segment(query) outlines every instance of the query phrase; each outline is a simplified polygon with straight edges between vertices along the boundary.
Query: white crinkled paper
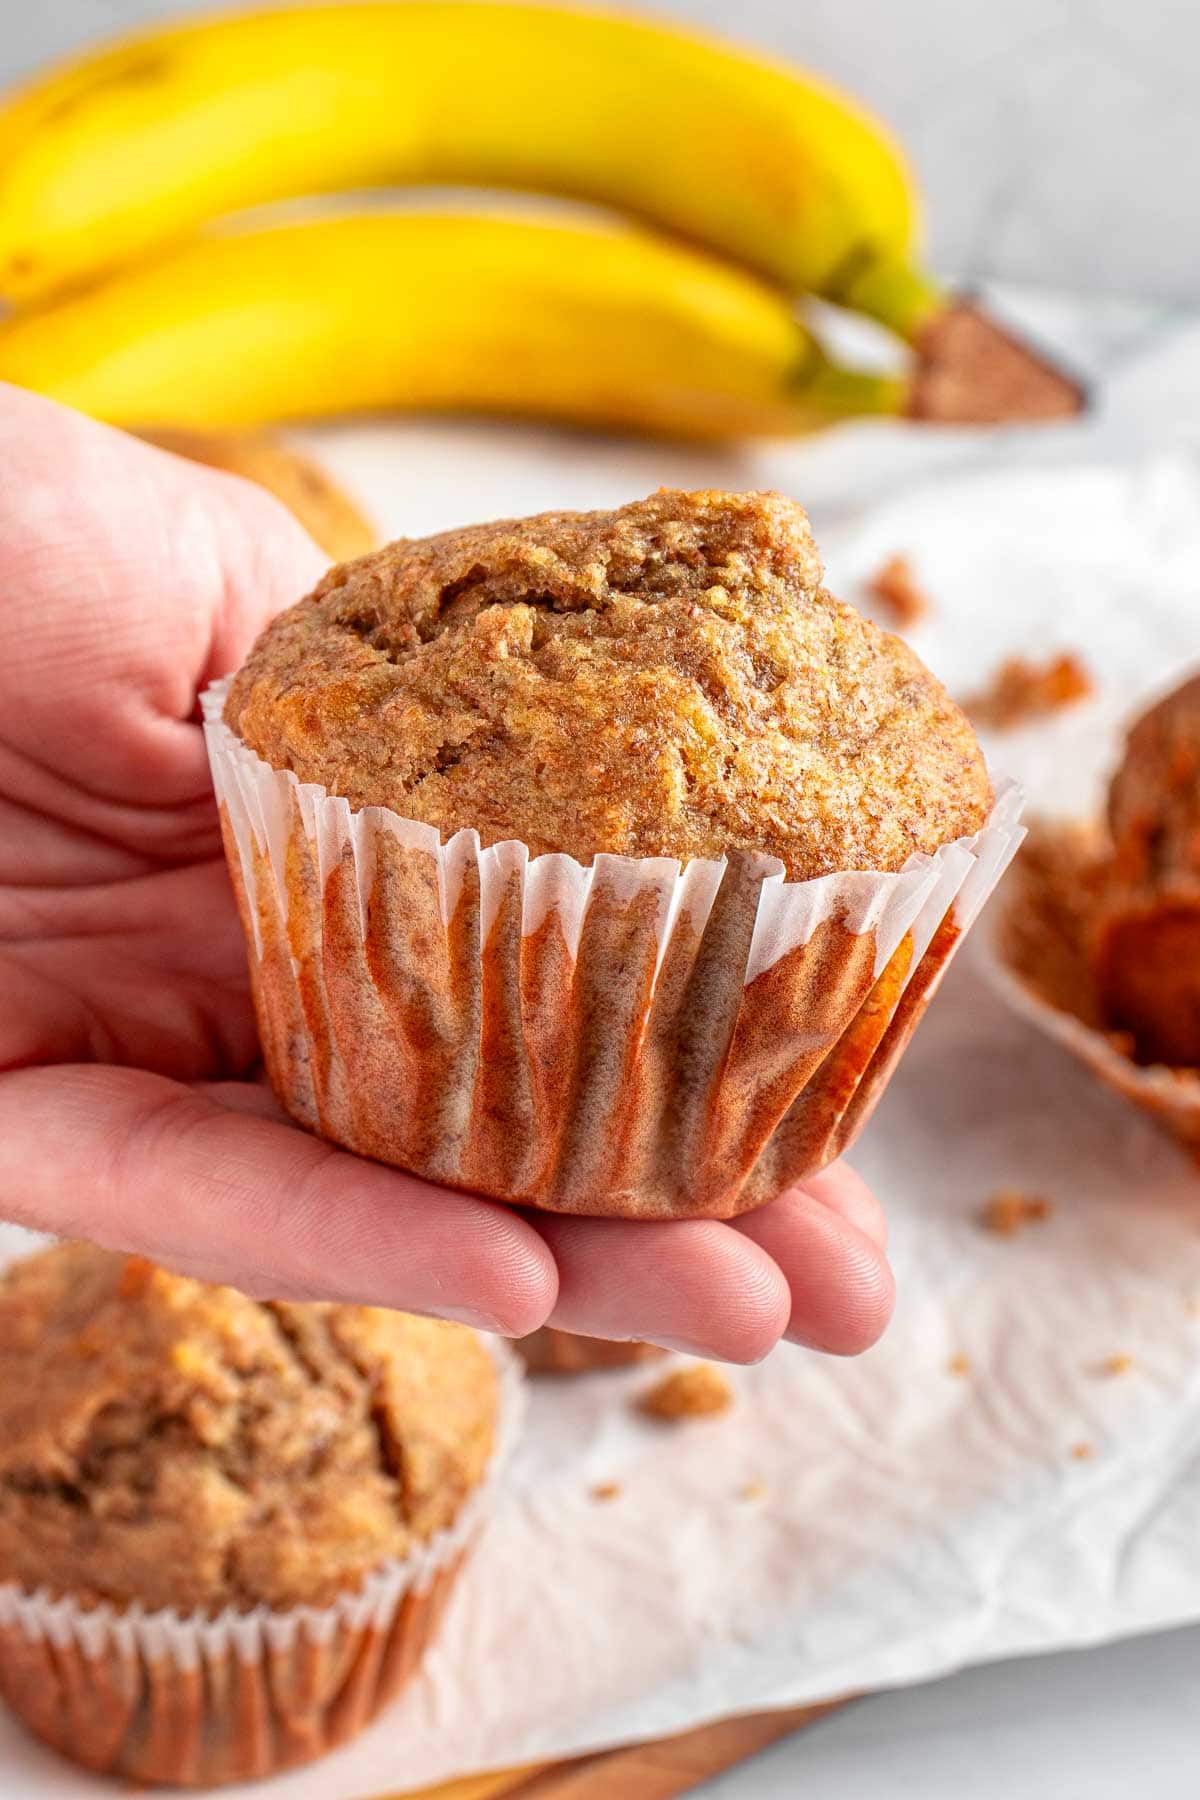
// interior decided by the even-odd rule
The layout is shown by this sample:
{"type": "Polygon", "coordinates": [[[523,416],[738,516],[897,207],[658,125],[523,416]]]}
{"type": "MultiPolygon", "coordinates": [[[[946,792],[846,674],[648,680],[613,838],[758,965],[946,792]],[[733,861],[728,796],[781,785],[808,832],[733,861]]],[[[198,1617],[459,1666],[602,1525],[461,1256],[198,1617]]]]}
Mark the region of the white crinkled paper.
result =
{"type": "MultiPolygon", "coordinates": [[[[925,1679],[969,1662],[1108,1639],[1200,1617],[1200,1178],[1181,1150],[988,990],[968,941],[853,1155],[888,1206],[900,1299],[892,1331],[868,1356],[844,1362],[783,1348],[759,1368],[735,1372],[737,1411],[670,1432],[631,1413],[625,1404],[652,1370],[538,1384],[511,1491],[457,1590],[425,1677],[364,1738],[306,1772],[230,1792],[234,1800],[359,1800],[410,1782],[680,1730],[714,1716],[925,1679]],[[1052,1199],[1052,1217],[1007,1241],[979,1230],[978,1206],[999,1186],[1019,1186],[1052,1199]],[[616,1481],[622,1492],[605,1505],[590,1498],[592,1484],[616,1481]],[[1124,1376],[1101,1372],[1114,1353],[1135,1359],[1124,1376]]],[[[838,530],[814,507],[833,587],[847,596],[890,553],[907,551],[936,608],[912,641],[956,694],[975,688],[1004,654],[1081,650],[1102,687],[1097,700],[987,746],[1042,808],[1074,813],[1094,803],[1125,717],[1200,653],[1200,472],[1185,456],[1122,465],[1063,461],[1083,440],[997,434],[978,455],[995,466],[904,488],[926,441],[893,427],[736,457],[416,424],[337,432],[325,440],[330,462],[373,504],[386,529],[423,532],[482,515],[615,502],[667,480],[831,494],[830,468],[897,496],[838,530]]],[[[0,1718],[0,1790],[39,1800],[110,1791],[34,1747],[0,1718]]],[[[962,434],[948,434],[927,450],[945,466],[962,434]]]]}

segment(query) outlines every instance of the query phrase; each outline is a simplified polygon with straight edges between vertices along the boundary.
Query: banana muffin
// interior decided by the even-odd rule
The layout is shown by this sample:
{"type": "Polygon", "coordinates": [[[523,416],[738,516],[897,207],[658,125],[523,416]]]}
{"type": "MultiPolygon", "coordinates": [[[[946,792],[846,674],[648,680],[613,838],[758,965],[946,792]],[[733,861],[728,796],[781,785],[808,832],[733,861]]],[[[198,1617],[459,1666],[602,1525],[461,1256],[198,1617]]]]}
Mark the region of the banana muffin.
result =
{"type": "Polygon", "coordinates": [[[1200,1151],[1200,677],[1192,677],[1147,710],[1132,726],[1110,782],[1104,816],[1083,821],[1037,821],[1006,887],[994,941],[999,959],[1017,985],[1004,984],[1019,1005],[1106,1083],[1162,1123],[1193,1152],[1200,1151]]]}
{"type": "Polygon", "coordinates": [[[1112,845],[1111,875],[1096,934],[1095,969],[1103,1009],[1115,1028],[1131,1032],[1139,1061],[1200,1066],[1200,675],[1180,685],[1140,717],[1128,734],[1123,757],[1110,785],[1107,816],[1112,845]]]}
{"type": "Polygon", "coordinates": [[[225,721],[265,761],[361,806],[381,805],[449,834],[474,827],[485,845],[509,838],[589,864],[598,851],[632,857],[714,858],[738,849],[778,856],[792,881],[840,870],[889,870],[981,827],[992,805],[991,785],[970,724],[908,647],[823,590],[821,563],[802,508],[777,494],[663,493],[608,513],[554,513],[397,542],[328,574],[312,595],[269,625],[233,684],[225,721]]]}
{"type": "Polygon", "coordinates": [[[60,1245],[14,1265],[0,1283],[0,1596],[0,1691],[39,1734],[85,1763],[151,1779],[219,1780],[263,1772],[320,1752],[388,1699],[424,1644],[461,1553],[431,1560],[421,1599],[396,1572],[420,1563],[484,1480],[494,1449],[498,1404],[497,1364],[466,1327],[350,1305],[262,1303],[84,1243],[60,1245]],[[124,1681],[125,1711],[101,1691],[114,1678],[104,1653],[93,1659],[85,1646],[77,1670],[46,1658],[44,1645],[23,1628],[15,1595],[26,1612],[56,1599],[83,1617],[105,1602],[115,1611],[190,1615],[201,1662],[211,1653],[203,1622],[265,1609],[283,1621],[303,1608],[327,1613],[332,1635],[291,1678],[280,1641],[240,1647],[248,1684],[258,1656],[261,1693],[224,1692],[215,1671],[204,1695],[176,1667],[156,1668],[148,1693],[177,1712],[178,1738],[172,1746],[155,1740],[149,1699],[124,1681]],[[351,1665],[366,1625],[354,1621],[354,1596],[387,1580],[397,1587],[391,1618],[374,1608],[372,1657],[351,1665]],[[80,1716],[80,1696],[92,1691],[109,1707],[108,1727],[98,1736],[80,1716]]]}
{"type": "Polygon", "coordinates": [[[438,1182],[549,1210],[632,1217],[727,1217],[763,1202],[836,1156],[863,1123],[957,943],[1017,840],[1010,799],[999,805],[969,723],[908,647],[829,595],[804,511],[780,495],[664,492],[612,512],[547,514],[399,542],[337,570],[266,628],[238,674],[205,695],[206,729],[269,1075],[295,1119],[334,1141],[438,1182]]]}

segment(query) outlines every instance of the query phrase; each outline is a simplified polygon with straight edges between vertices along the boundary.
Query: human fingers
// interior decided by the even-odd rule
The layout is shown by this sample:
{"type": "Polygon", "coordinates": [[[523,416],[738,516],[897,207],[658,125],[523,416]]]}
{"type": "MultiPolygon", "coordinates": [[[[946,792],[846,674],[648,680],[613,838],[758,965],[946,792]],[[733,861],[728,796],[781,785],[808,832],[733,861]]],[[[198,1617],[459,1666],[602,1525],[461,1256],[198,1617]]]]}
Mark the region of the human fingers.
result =
{"type": "Polygon", "coordinates": [[[697,1354],[740,1363],[759,1361],[776,1344],[787,1323],[791,1308],[786,1281],[769,1253],[719,1221],[690,1220],[656,1222],[568,1217],[540,1213],[528,1216],[553,1253],[558,1269],[558,1298],[550,1322],[561,1329],[595,1337],[648,1340],[697,1354]]]}
{"type": "Polygon", "coordinates": [[[882,1251],[886,1251],[888,1240],[887,1214],[863,1178],[847,1163],[839,1161],[802,1183],[808,1194],[834,1210],[864,1233],[882,1251]]]}
{"type": "Polygon", "coordinates": [[[765,1206],[734,1221],[735,1230],[772,1258],[784,1275],[791,1297],[791,1313],[784,1333],[790,1341],[839,1355],[857,1354],[874,1344],[889,1322],[894,1302],[894,1283],[882,1246],[877,1211],[860,1183],[848,1170],[829,1171],[814,1181],[789,1190],[765,1206]]]}
{"type": "Polygon", "coordinates": [[[221,1104],[221,1095],[127,1068],[72,1066],[12,1071],[0,1079],[0,1217],[60,1235],[87,1237],[114,1249],[134,1251],[207,1281],[229,1283],[257,1297],[346,1300],[453,1318],[508,1335],[520,1336],[544,1324],[557,1296],[554,1257],[541,1235],[511,1208],[440,1188],[339,1150],[289,1125],[221,1104]]]}
{"type": "MultiPolygon", "coordinates": [[[[32,394],[0,384],[0,573],[7,603],[0,611],[0,690],[3,742],[40,772],[42,788],[56,775],[67,793],[136,809],[183,804],[208,791],[202,744],[192,722],[197,690],[238,664],[266,620],[309,589],[328,562],[279,501],[240,478],[198,467],[32,394]]],[[[40,791],[13,796],[49,810],[54,802],[40,791]]]]}

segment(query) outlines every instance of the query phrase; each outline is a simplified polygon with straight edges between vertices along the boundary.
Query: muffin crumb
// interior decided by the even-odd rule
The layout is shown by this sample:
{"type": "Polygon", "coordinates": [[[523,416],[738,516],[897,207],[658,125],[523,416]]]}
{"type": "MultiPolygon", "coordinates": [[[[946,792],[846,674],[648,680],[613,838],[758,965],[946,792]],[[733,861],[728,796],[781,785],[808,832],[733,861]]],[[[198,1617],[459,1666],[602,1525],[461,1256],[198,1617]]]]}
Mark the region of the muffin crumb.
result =
{"type": "Polygon", "coordinates": [[[601,1503],[611,1502],[620,1496],[623,1490],[620,1482],[613,1480],[594,1483],[590,1490],[591,1498],[595,1501],[601,1503]]]}
{"type": "Polygon", "coordinates": [[[1080,658],[1072,652],[1063,652],[1040,664],[1018,655],[1003,662],[986,686],[963,703],[965,711],[976,725],[1000,731],[1013,730],[1029,722],[1055,713],[1091,697],[1095,690],[1091,675],[1080,658]]]}
{"type": "Polygon", "coordinates": [[[1093,1459],[1095,1452],[1094,1445],[1086,1440],[1074,1442],[1070,1448],[1070,1455],[1073,1460],[1080,1461],[1087,1461],[1093,1459]]]}
{"type": "Polygon", "coordinates": [[[760,1478],[754,1478],[743,1486],[740,1492],[740,1497],[744,1502],[751,1503],[762,1501],[768,1497],[769,1489],[765,1481],[760,1478]]]}
{"type": "Polygon", "coordinates": [[[893,622],[902,629],[916,624],[929,615],[932,609],[928,594],[917,581],[908,558],[900,553],[893,555],[880,567],[867,584],[867,595],[884,608],[893,622]]]}
{"type": "Polygon", "coordinates": [[[1114,1352],[1104,1358],[1099,1366],[1099,1372],[1106,1377],[1118,1377],[1133,1371],[1136,1365],[1135,1360],[1130,1354],[1122,1352],[1114,1352]]]}
{"type": "Polygon", "coordinates": [[[648,1416],[671,1422],[694,1417],[715,1416],[727,1412],[734,1404],[734,1393],[728,1378],[711,1363],[699,1362],[669,1371],[635,1399],[637,1409],[648,1416]]]}
{"type": "Polygon", "coordinates": [[[946,1366],[947,1373],[956,1377],[965,1377],[971,1373],[972,1367],[971,1361],[966,1354],[959,1352],[950,1357],[946,1366]]]}
{"type": "Polygon", "coordinates": [[[1052,1203],[1044,1197],[1028,1193],[1015,1188],[1005,1188],[996,1191],[987,1201],[980,1215],[980,1222],[985,1230],[997,1236],[1008,1237],[1017,1235],[1029,1224],[1046,1222],[1052,1211],[1052,1203]]]}

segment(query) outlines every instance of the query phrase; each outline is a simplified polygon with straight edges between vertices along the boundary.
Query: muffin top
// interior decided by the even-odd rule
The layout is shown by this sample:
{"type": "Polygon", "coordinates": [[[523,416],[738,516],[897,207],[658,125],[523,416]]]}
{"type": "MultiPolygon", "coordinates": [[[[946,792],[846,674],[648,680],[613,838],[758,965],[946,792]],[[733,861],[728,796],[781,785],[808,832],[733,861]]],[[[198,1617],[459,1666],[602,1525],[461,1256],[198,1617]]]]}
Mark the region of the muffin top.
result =
{"type": "Polygon", "coordinates": [[[1200,678],[1198,674],[1180,685],[1143,714],[1129,732],[1122,761],[1111,781],[1107,811],[1115,852],[1116,875],[1120,882],[1155,889],[1200,888],[1200,678]]]}
{"type": "Polygon", "coordinates": [[[397,542],[329,573],[312,594],[268,626],[230,689],[225,720],[262,759],[362,806],[380,803],[443,834],[474,826],[485,844],[520,838],[533,854],[565,851],[586,865],[598,853],[689,859],[745,850],[778,856],[793,880],[845,869],[893,869],[983,825],[993,798],[982,756],[967,720],[906,645],[828,595],[804,511],[780,495],[664,492],[609,513],[553,513],[397,542]]]}
{"type": "Polygon", "coordinates": [[[449,1525],[486,1470],[493,1444],[497,1402],[495,1364],[469,1329],[374,1308],[326,1304],[261,1303],[83,1243],[54,1247],[14,1265],[0,1283],[0,1579],[93,1600],[193,1611],[327,1604],[377,1567],[449,1525]]]}

